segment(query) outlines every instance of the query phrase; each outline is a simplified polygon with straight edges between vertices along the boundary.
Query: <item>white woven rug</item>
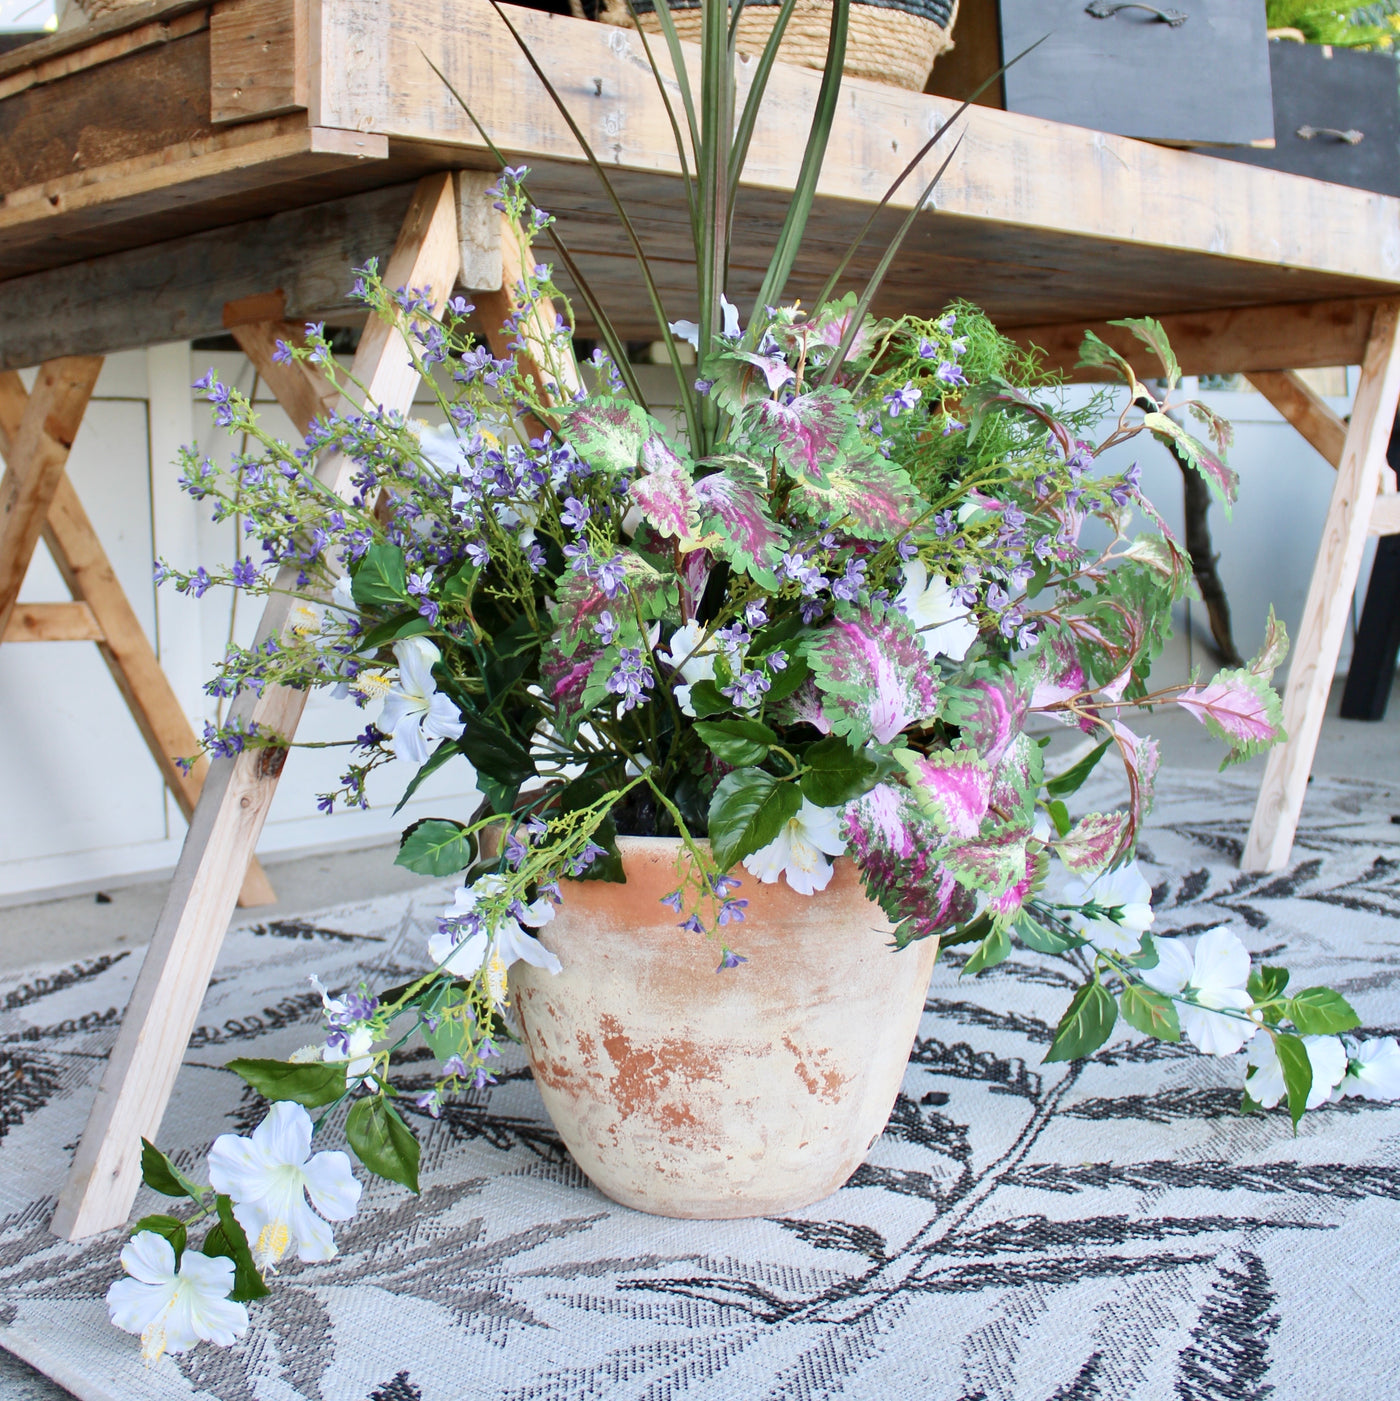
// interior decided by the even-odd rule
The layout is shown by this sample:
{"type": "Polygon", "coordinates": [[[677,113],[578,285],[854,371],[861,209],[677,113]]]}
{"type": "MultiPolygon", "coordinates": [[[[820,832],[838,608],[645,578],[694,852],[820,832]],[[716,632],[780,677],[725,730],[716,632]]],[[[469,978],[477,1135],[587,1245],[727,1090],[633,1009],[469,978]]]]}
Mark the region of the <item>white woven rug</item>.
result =
{"type": "MultiPolygon", "coordinates": [[[[110,1328],[102,1296],[117,1271],[118,1233],[67,1246],[47,1232],[56,1190],[86,1116],[138,959],[120,954],[0,983],[0,1342],[87,1399],[219,1397],[220,1401],[640,1401],[850,1398],[854,1401],[1067,1401],[1071,1398],[1313,1401],[1398,1394],[1397,1279],[1400,1257],[1400,1109],[1353,1100],[1308,1115],[1295,1141],[1283,1114],[1238,1118],[1241,1068],[1124,1035],[1087,1065],[1039,1064],[1069,985],[1061,965],[1022,953],[976,981],[960,982],[951,959],[937,967],[924,1024],[891,1125],[849,1187],[795,1219],[683,1224],[630,1212],[599,1196],[563,1154],[518,1057],[502,1084],[419,1128],[425,1143],[422,1199],[376,1180],[330,1264],[286,1268],[240,1344],[141,1365],[137,1340],[110,1328]]],[[[1290,870],[1277,877],[1243,877],[1236,868],[1253,785],[1213,775],[1176,773],[1164,779],[1143,855],[1158,889],[1158,928],[1190,931],[1231,920],[1253,950],[1291,966],[1300,985],[1330,981],[1352,999],[1372,1035],[1400,1027],[1400,795],[1362,782],[1314,783],[1290,870]]],[[[222,1064],[236,1056],[284,1056],[317,1035],[319,999],[305,987],[309,971],[340,987],[367,968],[380,978],[421,966],[423,938],[440,903],[437,888],[233,933],[211,988],[159,1141],[202,1177],[204,1151],[218,1132],[251,1128],[262,1106],[222,1064]]]]}

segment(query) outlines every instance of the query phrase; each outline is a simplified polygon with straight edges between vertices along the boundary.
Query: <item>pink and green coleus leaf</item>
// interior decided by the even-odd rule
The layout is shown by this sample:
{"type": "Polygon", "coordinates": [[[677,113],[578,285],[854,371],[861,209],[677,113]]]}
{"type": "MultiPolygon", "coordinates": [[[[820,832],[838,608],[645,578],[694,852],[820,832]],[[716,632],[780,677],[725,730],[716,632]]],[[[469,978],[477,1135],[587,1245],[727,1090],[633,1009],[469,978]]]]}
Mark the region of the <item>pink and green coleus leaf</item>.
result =
{"type": "Polygon", "coordinates": [[[557,606],[558,650],[563,657],[572,657],[584,640],[596,638],[595,625],[610,606],[607,596],[597,583],[580,573],[568,573],[560,577],[556,587],[557,606]]]}
{"type": "Polygon", "coordinates": [[[892,754],[905,771],[907,783],[920,810],[943,836],[958,839],[971,839],[977,835],[987,814],[994,777],[992,767],[967,751],[940,750],[926,756],[906,748],[899,748],[892,754]]]}
{"type": "Polygon", "coordinates": [[[845,736],[856,749],[872,741],[885,745],[910,726],[933,717],[938,706],[939,677],[905,614],[877,603],[861,608],[845,608],[818,631],[805,649],[825,715],[835,733],[845,736]]]}
{"type": "Polygon", "coordinates": [[[1156,775],[1160,764],[1160,747],[1156,739],[1138,736],[1120,721],[1113,721],[1112,728],[1124,766],[1129,786],[1128,812],[1130,823],[1124,855],[1129,851],[1153,806],[1156,775]]]}
{"type": "Polygon", "coordinates": [[[625,398],[595,397],[558,411],[563,422],[565,436],[581,457],[597,470],[619,475],[629,475],[641,460],[643,446],[661,427],[637,404],[625,398]]]}
{"type": "Polygon", "coordinates": [[[1028,825],[1013,823],[991,828],[975,839],[946,846],[940,854],[945,866],[962,885],[981,892],[993,900],[1004,895],[1026,878],[1028,869],[1027,845],[1033,833],[1028,825]]]}
{"type": "Polygon", "coordinates": [[[1004,816],[1019,822],[1033,822],[1035,801],[1044,777],[1044,754],[1039,744],[1023,732],[1012,740],[995,771],[989,805],[1004,816]]]}
{"type": "Polygon", "coordinates": [[[1238,475],[1226,463],[1221,453],[1204,443],[1164,413],[1153,411],[1144,415],[1143,424],[1160,441],[1173,450],[1194,470],[1202,476],[1215,496],[1226,509],[1227,516],[1238,492],[1238,475]]]}
{"type": "Polygon", "coordinates": [[[1289,643],[1286,628],[1275,616],[1272,606],[1270,606],[1264,640],[1258,653],[1248,664],[1248,670],[1266,682],[1270,681],[1274,671],[1287,658],[1289,643]]]}
{"type": "Polygon", "coordinates": [[[860,444],[848,457],[827,467],[825,486],[809,483],[797,486],[789,500],[789,508],[813,520],[830,520],[848,535],[881,543],[904,534],[923,506],[905,470],[860,444]]]}
{"type": "Polygon", "coordinates": [[[700,531],[708,549],[767,588],[775,591],[780,585],[775,571],[789,545],[788,533],[769,514],[766,482],[762,470],[745,458],[734,455],[712,459],[706,465],[719,467],[695,483],[700,515],[700,531]]]}
{"type": "Polygon", "coordinates": [[[861,871],[867,893],[879,903],[889,919],[899,926],[909,920],[908,937],[922,939],[970,919],[976,909],[973,895],[958,883],[937,858],[944,839],[926,816],[920,812],[909,790],[898,780],[877,785],[847,805],[843,827],[849,851],[861,871]]]}
{"type": "Polygon", "coordinates": [[[855,411],[848,391],[830,385],[796,397],[786,403],[768,399],[758,404],[747,424],[747,438],[755,448],[772,452],[781,468],[792,478],[809,486],[829,488],[828,472],[844,462],[848,450],[858,437],[855,411]]]}
{"type": "Polygon", "coordinates": [[[1090,813],[1079,820],[1063,838],[1053,844],[1054,850],[1069,871],[1077,875],[1101,872],[1117,862],[1124,854],[1131,835],[1129,814],[1122,811],[1110,813],[1090,813]]]}
{"type": "Polygon", "coordinates": [[[1177,695],[1175,702],[1205,725],[1211,734],[1231,747],[1220,767],[1248,759],[1284,738],[1281,701],[1277,693],[1263,677],[1248,669],[1228,669],[1220,671],[1206,687],[1190,687],[1177,695]]]}
{"type": "Polygon", "coordinates": [[[660,536],[685,541],[693,539],[700,529],[700,501],[690,474],[684,462],[668,449],[663,453],[648,453],[644,444],[644,456],[650,456],[657,463],[647,474],[633,481],[628,488],[629,498],[641,511],[644,518],[660,536]]]}
{"type": "Polygon", "coordinates": [[[998,765],[1017,735],[1021,733],[1026,713],[1026,701],[1014,677],[1006,676],[991,680],[976,681],[960,688],[949,702],[944,718],[959,728],[958,748],[970,750],[992,765],[998,765]]]}

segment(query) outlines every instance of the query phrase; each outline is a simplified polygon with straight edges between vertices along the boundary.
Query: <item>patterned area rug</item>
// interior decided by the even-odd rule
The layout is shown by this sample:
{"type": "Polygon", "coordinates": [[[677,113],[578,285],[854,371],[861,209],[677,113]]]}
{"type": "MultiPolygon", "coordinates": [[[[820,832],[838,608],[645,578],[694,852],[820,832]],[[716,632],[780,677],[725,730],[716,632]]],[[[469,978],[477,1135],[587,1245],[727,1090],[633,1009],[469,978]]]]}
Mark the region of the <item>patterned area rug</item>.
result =
{"type": "MultiPolygon", "coordinates": [[[[875,1401],[1263,1398],[1285,1401],[1394,1395],[1400,1364],[1395,1283],[1400,1262],[1400,1109],[1352,1099],[1308,1115],[1296,1140],[1283,1113],[1237,1117],[1243,1067],[1123,1035],[1087,1064],[1040,1065],[1071,980],[1063,964],[1018,952],[1009,964],[960,983],[956,959],[940,961],[902,1093],[885,1134],[847,1188],[795,1218],[688,1224],[631,1213],[598,1195],[564,1154],[518,1058],[498,1086],[418,1127],[425,1141],[422,1199],[376,1180],[329,1264],[286,1267],[241,1343],[141,1365],[137,1340],[109,1328],[102,1296],[117,1271],[118,1233],[71,1246],[51,1238],[46,1225],[138,960],[122,953],[0,984],[0,1341],[86,1399],[215,1397],[223,1401],[524,1401],[829,1398],[875,1401]]],[[[1301,985],[1329,981],[1353,1000],[1370,1034],[1394,1034],[1400,1018],[1400,794],[1361,782],[1315,782],[1289,871],[1267,878],[1236,870],[1254,787],[1214,775],[1174,773],[1163,781],[1143,860],[1157,887],[1158,929],[1192,932],[1229,920],[1253,950],[1290,965],[1301,985]]],[[[247,928],[230,936],[159,1140],[203,1177],[203,1154],[217,1133],[251,1128],[262,1106],[223,1063],[236,1056],[284,1056],[316,1036],[319,1002],[304,980],[314,970],[332,986],[416,968],[441,895],[439,889],[247,928]]]]}

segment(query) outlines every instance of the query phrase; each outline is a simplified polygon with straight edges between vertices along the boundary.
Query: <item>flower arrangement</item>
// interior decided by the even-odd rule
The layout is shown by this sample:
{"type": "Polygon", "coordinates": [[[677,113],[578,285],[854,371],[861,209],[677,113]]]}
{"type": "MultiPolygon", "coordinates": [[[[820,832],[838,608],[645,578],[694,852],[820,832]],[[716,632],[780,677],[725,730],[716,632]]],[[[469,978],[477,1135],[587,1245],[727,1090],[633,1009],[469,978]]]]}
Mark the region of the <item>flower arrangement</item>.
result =
{"type": "MultiPolygon", "coordinates": [[[[1245,1106],[1302,1112],[1334,1094],[1400,1095],[1400,1049],[1393,1040],[1345,1043],[1356,1014],[1330,989],[1289,990],[1286,971],[1256,967],[1233,932],[1154,940],[1149,887],[1132,860],[1158,768],[1158,746],[1125,723],[1134,710],[1180,705],[1242,760],[1280,738],[1280,704],[1268,681],[1287,648],[1277,623],[1250,665],[1154,691],[1148,676],[1191,580],[1188,562],[1129,471],[1101,471],[1104,450],[1144,434],[1175,444],[1228,503],[1227,428],[1202,403],[1178,403],[1179,366],[1155,321],[1124,322],[1161,359],[1163,392],[1150,392],[1123,358],[1090,334],[1084,359],[1122,374],[1127,401],[1103,441],[1088,441],[1104,405],[1070,411],[1058,385],[966,302],[931,320],[870,314],[874,286],[803,309],[781,296],[831,118],[846,5],[834,4],[832,52],[798,196],[749,319],[724,294],[716,228],[696,214],[700,322],[665,322],[680,406],[672,417],[650,407],[601,307],[590,307],[605,343],[578,366],[567,305],[529,241],[558,236],[529,198],[527,170],[505,167],[494,197],[523,254],[509,353],[498,356],[472,334],[462,298],[437,308],[422,289],[387,287],[371,264],[354,295],[398,329],[441,410],[437,428],[368,410],[327,415],[297,447],[270,436],[244,396],[209,375],[199,383],[221,425],[253,443],[225,473],[190,450],[183,484],[261,549],[220,572],[157,567],[182,592],[226,584],[256,596],[291,587],[297,600],[284,633],[229,653],[208,689],[217,696],[274,685],[333,688],[346,705],[349,763],[322,807],[366,804],[366,776],[393,764],[407,796],[443,764],[471,765],[483,802],[475,814],[417,822],[403,834],[398,863],[430,877],[466,876],[408,985],[321,992],[328,1034],[289,1060],[231,1063],[273,1106],[251,1139],[219,1138],[203,1186],[147,1143],[145,1182],[192,1208],[140,1220],[108,1302],[116,1325],[141,1333],[147,1356],[235,1336],[280,1258],[325,1259],[360,1193],[343,1152],[310,1153],[312,1126],[333,1117],[364,1168],[417,1191],[418,1144],[403,1111],[435,1117],[445,1096],[488,1084],[511,1026],[510,965],[560,966],[538,935],[578,880],[620,880],[619,833],[676,838],[675,939],[713,942],[717,977],[743,978],[747,882],[781,882],[816,900],[845,855],[893,927],[891,959],[917,940],[966,949],[965,977],[1005,960],[1014,942],[1064,961],[1084,979],[1062,1016],[1047,1060],[1090,1056],[1122,1021],[1139,1033],[1245,1059],[1245,1106]],[[1110,752],[1123,767],[1129,796],[1121,808],[1072,815],[1069,801],[1110,752]],[[1088,737],[1090,752],[1065,772],[1047,772],[1045,733],[1059,724],[1088,737]],[[413,1037],[438,1065],[427,1087],[396,1088],[394,1053],[413,1037]],[[353,499],[329,493],[311,469],[329,451],[355,462],[353,499]],[[202,1252],[186,1248],[189,1224],[208,1220],[202,1252]],[[1205,422],[1208,442],[1182,427],[1180,409],[1205,422]]],[[[725,104],[733,51],[703,88],[693,200],[719,188],[752,121],[725,104]]],[[[286,737],[231,723],[205,731],[212,754],[286,745],[286,737]]],[[[320,327],[278,356],[311,361],[352,395],[320,327]]],[[[706,55],[725,48],[725,6],[707,3],[706,55]]]]}

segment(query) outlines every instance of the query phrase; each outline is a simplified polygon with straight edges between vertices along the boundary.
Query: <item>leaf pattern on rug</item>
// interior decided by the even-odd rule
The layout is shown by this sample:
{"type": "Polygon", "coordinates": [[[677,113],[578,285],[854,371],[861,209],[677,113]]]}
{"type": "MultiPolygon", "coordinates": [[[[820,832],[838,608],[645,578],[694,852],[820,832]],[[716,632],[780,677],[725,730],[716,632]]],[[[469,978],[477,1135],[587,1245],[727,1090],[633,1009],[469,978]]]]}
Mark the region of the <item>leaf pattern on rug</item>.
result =
{"type": "MultiPolygon", "coordinates": [[[[102,1299],[118,1268],[119,1232],[68,1245],[47,1231],[62,1173],[87,1114],[136,969],[124,954],[0,980],[0,1344],[86,1379],[93,1393],[247,1401],[672,1401],[685,1396],[753,1401],[1263,1401],[1327,1401],[1349,1394],[1383,1395],[1400,1362],[1390,1328],[1346,1291],[1317,1290],[1318,1278],[1346,1279],[1366,1298],[1389,1289],[1395,1259],[1376,1243],[1390,1239],[1400,1190],[1400,1108],[1351,1099],[1307,1115],[1295,1140],[1282,1112],[1238,1115],[1242,1069],[1121,1030],[1090,1062],[1041,1063],[1077,976],[1067,961],[1018,951],[984,976],[964,979],[959,950],[938,964],[901,1092],[884,1133],[846,1187],[822,1203],[772,1219],[688,1223],[626,1211],[597,1194],[562,1148],[518,1050],[509,1051],[499,1082],[429,1116],[408,1110],[423,1145],[421,1198],[374,1180],[355,1219],[336,1228],[340,1254],[327,1264],[286,1263],[243,1340],[142,1367],[136,1341],[109,1328],[102,1299]]],[[[1236,867],[1254,795],[1246,778],[1164,772],[1143,852],[1161,932],[1189,934],[1230,922],[1256,955],[1286,958],[1300,984],[1335,983],[1355,1002],[1369,1035],[1400,1028],[1400,831],[1389,821],[1398,797],[1380,785],[1320,780],[1311,785],[1294,861],[1281,873],[1245,876],[1236,867]]],[[[282,1057],[320,1037],[320,1000],[304,980],[315,971],[333,988],[413,977],[447,887],[232,931],[159,1137],[180,1165],[198,1175],[213,1137],[252,1129],[266,1107],[225,1065],[237,1055],[282,1057]]],[[[400,1055],[401,1085],[429,1084],[428,1053],[411,1043],[400,1055]]],[[[1079,796],[1088,810],[1119,800],[1096,776],[1079,796]]]]}

